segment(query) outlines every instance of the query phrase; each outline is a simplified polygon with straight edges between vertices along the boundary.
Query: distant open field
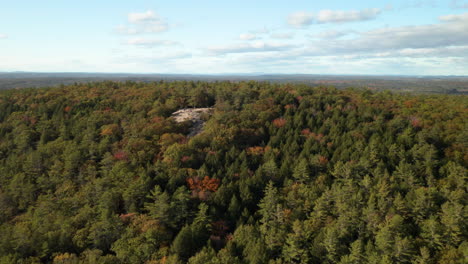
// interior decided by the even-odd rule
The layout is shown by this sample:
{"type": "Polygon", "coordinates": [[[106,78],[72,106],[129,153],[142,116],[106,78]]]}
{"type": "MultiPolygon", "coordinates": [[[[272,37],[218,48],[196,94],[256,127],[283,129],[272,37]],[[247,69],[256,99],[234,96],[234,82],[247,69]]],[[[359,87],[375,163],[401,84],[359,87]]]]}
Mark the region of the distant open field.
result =
{"type": "Polygon", "coordinates": [[[117,81],[130,81],[151,82],[163,80],[168,81],[184,80],[203,81],[245,81],[249,80],[260,81],[302,83],[313,85],[317,85],[334,86],[338,88],[346,88],[350,87],[361,88],[365,88],[375,90],[388,90],[404,92],[431,93],[460,94],[468,94],[468,77],[464,76],[427,76],[423,77],[413,76],[363,76],[341,75],[278,74],[266,75],[259,74],[255,75],[200,75],[178,74],[132,74],[118,73],[114,74],[104,73],[44,73],[22,72],[15,72],[13,73],[0,73],[0,89],[10,89],[54,86],[85,82],[96,82],[108,80],[117,81]]]}

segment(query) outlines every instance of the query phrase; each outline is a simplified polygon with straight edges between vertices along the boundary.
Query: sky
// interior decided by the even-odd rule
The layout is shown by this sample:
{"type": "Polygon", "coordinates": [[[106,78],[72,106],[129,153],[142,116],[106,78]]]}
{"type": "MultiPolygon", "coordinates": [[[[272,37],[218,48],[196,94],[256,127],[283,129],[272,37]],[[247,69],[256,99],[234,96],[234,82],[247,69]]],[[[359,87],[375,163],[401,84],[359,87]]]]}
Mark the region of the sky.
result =
{"type": "Polygon", "coordinates": [[[464,0],[346,0],[340,1],[286,0],[242,0],[230,1],[208,0],[173,0],[159,1],[137,0],[128,1],[114,0],[82,0],[78,1],[54,0],[0,0],[0,71],[138,73],[207,74],[322,74],[397,75],[468,75],[468,1],[464,0]]]}

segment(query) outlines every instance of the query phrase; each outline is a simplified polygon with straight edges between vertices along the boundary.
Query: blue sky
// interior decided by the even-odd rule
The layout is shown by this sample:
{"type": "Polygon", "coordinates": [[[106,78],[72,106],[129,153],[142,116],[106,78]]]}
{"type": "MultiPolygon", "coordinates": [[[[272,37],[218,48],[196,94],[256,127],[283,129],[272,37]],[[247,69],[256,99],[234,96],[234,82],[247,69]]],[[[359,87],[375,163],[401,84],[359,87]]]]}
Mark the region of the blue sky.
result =
{"type": "Polygon", "coordinates": [[[81,72],[181,73],[206,74],[231,73],[297,73],[320,74],[394,74],[417,75],[468,75],[468,0],[459,0],[318,1],[300,0],[214,1],[210,0],[132,1],[83,0],[79,1],[50,0],[36,1],[17,0],[13,1],[0,0],[0,71],[81,72]]]}

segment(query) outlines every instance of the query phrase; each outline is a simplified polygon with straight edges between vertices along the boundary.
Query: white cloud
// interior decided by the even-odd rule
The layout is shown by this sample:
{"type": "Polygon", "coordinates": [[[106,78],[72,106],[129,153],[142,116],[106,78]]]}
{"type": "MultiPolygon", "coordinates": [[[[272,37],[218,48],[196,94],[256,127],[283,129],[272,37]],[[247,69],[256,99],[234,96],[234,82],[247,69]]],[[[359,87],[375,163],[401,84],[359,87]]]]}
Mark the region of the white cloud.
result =
{"type": "Polygon", "coordinates": [[[370,54],[372,55],[366,57],[385,57],[396,58],[400,57],[413,58],[444,58],[459,57],[463,57],[468,58],[468,44],[467,46],[445,47],[431,48],[411,49],[413,48],[403,49],[399,50],[380,53],[370,54]]]}
{"type": "MultiPolygon", "coordinates": [[[[289,56],[302,57],[331,56],[347,56],[354,59],[361,58],[376,58],[380,57],[389,58],[422,58],[426,57],[447,58],[468,58],[468,13],[458,15],[451,15],[440,17],[440,23],[435,24],[412,26],[382,28],[360,33],[352,32],[354,37],[345,39],[331,38],[317,39],[313,41],[306,47],[299,50],[295,50],[288,52],[289,56]]],[[[325,37],[340,36],[340,32],[336,33],[332,31],[325,31],[318,35],[325,37]]]]}
{"type": "Polygon", "coordinates": [[[260,69],[271,72],[313,72],[360,73],[364,72],[371,73],[378,71],[383,74],[393,73],[402,74],[453,74],[466,75],[468,67],[468,14],[441,16],[438,23],[425,25],[380,28],[363,32],[349,31],[325,31],[312,36],[321,38],[315,38],[306,45],[284,45],[273,48],[267,43],[254,47],[247,45],[237,45],[213,48],[215,55],[226,54],[232,54],[228,57],[218,56],[219,64],[235,65],[244,69],[260,69]],[[346,39],[339,38],[346,35],[346,39]]]}
{"type": "Polygon", "coordinates": [[[351,30],[330,30],[317,33],[306,43],[301,46],[298,42],[294,45],[282,43],[258,42],[247,44],[241,44],[227,45],[209,48],[206,57],[198,57],[194,60],[210,60],[221,69],[225,67],[247,71],[283,72],[299,72],[358,73],[367,72],[365,73],[398,74],[453,74],[466,75],[468,67],[468,14],[441,16],[438,23],[412,26],[387,27],[359,32],[351,30]]]}
{"type": "Polygon", "coordinates": [[[266,43],[262,41],[252,43],[232,45],[213,47],[208,48],[208,51],[212,54],[219,55],[237,53],[265,52],[276,51],[280,51],[289,49],[293,47],[293,45],[277,43],[266,43]]]}
{"type": "Polygon", "coordinates": [[[295,12],[297,13],[293,13],[288,16],[288,24],[295,27],[301,27],[309,25],[313,23],[314,21],[314,16],[312,13],[304,12],[295,12]]]}
{"type": "MultiPolygon", "coordinates": [[[[420,50],[404,50],[400,52],[401,54],[382,53],[362,54],[325,54],[314,56],[307,56],[299,50],[290,50],[278,52],[253,53],[245,54],[236,54],[236,56],[224,57],[217,57],[225,60],[218,61],[218,65],[234,65],[247,71],[259,71],[259,69],[264,72],[300,73],[355,74],[399,74],[432,75],[436,74],[455,75],[467,75],[468,58],[448,57],[443,54],[438,55],[438,51],[435,49],[423,52],[420,50]]],[[[456,54],[463,51],[459,50],[456,54]]]]}
{"type": "Polygon", "coordinates": [[[121,34],[128,34],[133,35],[131,34],[152,33],[158,33],[166,31],[169,29],[169,25],[167,21],[151,10],[140,13],[128,13],[128,21],[131,26],[121,25],[116,28],[116,31],[121,34]]]}
{"type": "Polygon", "coordinates": [[[317,37],[325,39],[334,39],[342,37],[350,34],[354,32],[352,31],[347,31],[341,30],[343,31],[331,30],[327,30],[329,31],[324,31],[316,35],[310,35],[313,37],[317,36],[317,37]]]}
{"type": "Polygon", "coordinates": [[[316,19],[318,23],[338,23],[358,21],[362,21],[374,19],[381,13],[381,10],[377,8],[370,9],[359,10],[345,11],[323,10],[317,14],[316,19]]]}
{"type": "Polygon", "coordinates": [[[155,11],[149,10],[148,11],[141,13],[129,13],[128,16],[128,21],[131,23],[141,23],[152,22],[156,21],[161,20],[158,15],[153,12],[155,11]]]}
{"type": "Polygon", "coordinates": [[[294,13],[289,15],[288,20],[288,24],[295,27],[304,27],[315,23],[319,24],[328,23],[340,23],[362,21],[371,20],[376,18],[381,12],[381,10],[377,8],[369,8],[371,9],[355,10],[344,11],[342,10],[321,10],[316,14],[308,12],[303,11],[294,13]]]}
{"type": "Polygon", "coordinates": [[[246,34],[240,34],[239,39],[242,40],[252,40],[257,39],[257,35],[249,33],[244,33],[246,34]]]}
{"type": "Polygon", "coordinates": [[[441,18],[442,23],[438,24],[385,28],[365,32],[355,39],[338,42],[334,45],[336,50],[348,52],[353,51],[366,52],[392,50],[408,48],[430,48],[468,45],[468,12],[467,14],[452,16],[445,16],[441,18]]]}
{"type": "Polygon", "coordinates": [[[294,36],[294,34],[290,33],[273,33],[275,34],[271,34],[270,37],[276,39],[292,39],[294,36]]]}
{"type": "Polygon", "coordinates": [[[440,16],[439,19],[440,21],[445,22],[449,22],[464,21],[468,21],[468,13],[463,13],[465,14],[450,15],[440,16]]]}
{"type": "Polygon", "coordinates": [[[9,37],[5,34],[0,34],[0,39],[5,39],[9,37]]]}
{"type": "Polygon", "coordinates": [[[129,39],[127,42],[127,44],[131,45],[147,47],[164,46],[170,46],[179,45],[179,43],[174,41],[166,40],[154,39],[136,38],[132,38],[134,39],[129,39]]]}

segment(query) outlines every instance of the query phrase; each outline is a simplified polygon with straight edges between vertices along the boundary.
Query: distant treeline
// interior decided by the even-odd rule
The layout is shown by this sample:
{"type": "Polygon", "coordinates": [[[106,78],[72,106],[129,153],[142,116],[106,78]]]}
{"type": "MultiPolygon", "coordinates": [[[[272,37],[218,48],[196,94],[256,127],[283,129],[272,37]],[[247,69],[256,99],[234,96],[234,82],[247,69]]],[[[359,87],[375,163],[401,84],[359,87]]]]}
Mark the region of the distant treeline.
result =
{"type": "Polygon", "coordinates": [[[263,81],[283,83],[299,83],[317,86],[330,85],[341,89],[350,87],[359,88],[363,88],[380,91],[387,90],[402,92],[431,93],[454,94],[468,94],[468,77],[418,77],[396,76],[371,76],[315,75],[298,74],[270,75],[195,75],[173,74],[114,74],[92,73],[0,73],[0,89],[9,89],[39,87],[49,87],[63,85],[71,85],[77,83],[85,83],[106,81],[107,80],[119,82],[131,81],[147,83],[157,81],[205,81],[209,82],[224,81],[229,81],[236,82],[253,80],[254,81],[263,81]]]}

